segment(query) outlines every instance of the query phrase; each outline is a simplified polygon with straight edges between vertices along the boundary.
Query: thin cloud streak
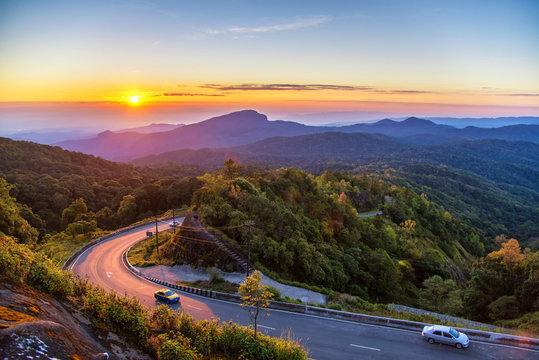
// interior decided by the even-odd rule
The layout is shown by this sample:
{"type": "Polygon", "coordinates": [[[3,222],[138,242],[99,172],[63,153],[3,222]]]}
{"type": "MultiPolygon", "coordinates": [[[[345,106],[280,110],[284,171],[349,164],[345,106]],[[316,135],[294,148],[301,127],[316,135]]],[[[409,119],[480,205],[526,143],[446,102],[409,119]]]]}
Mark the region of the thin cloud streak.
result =
{"type": "Polygon", "coordinates": [[[228,85],[212,84],[206,84],[199,87],[202,88],[223,91],[319,91],[324,90],[347,91],[358,91],[373,92],[383,94],[433,94],[433,91],[419,90],[394,90],[378,89],[373,87],[365,86],[334,85],[332,84],[261,84],[251,83],[249,84],[228,85]]]}
{"type": "Polygon", "coordinates": [[[506,96],[523,97],[530,97],[539,96],[539,94],[525,93],[514,93],[512,94],[499,94],[499,96],[506,96]]]}
{"type": "Polygon", "coordinates": [[[222,94],[210,94],[192,93],[164,93],[155,96],[175,97],[180,97],[199,96],[206,96],[213,97],[226,96],[222,94]]]}
{"type": "Polygon", "coordinates": [[[240,90],[243,91],[261,91],[259,90],[268,91],[305,91],[328,90],[342,90],[346,91],[359,90],[370,90],[373,88],[362,86],[350,86],[342,85],[320,84],[258,84],[253,83],[249,84],[229,85],[210,84],[206,84],[199,87],[203,88],[222,91],[240,90]]]}
{"type": "Polygon", "coordinates": [[[331,21],[333,17],[321,15],[308,18],[301,18],[296,21],[290,23],[271,25],[256,27],[249,27],[233,26],[226,29],[220,30],[210,30],[206,31],[206,35],[231,34],[265,33],[276,31],[288,31],[295,30],[303,28],[316,26],[331,21]]]}

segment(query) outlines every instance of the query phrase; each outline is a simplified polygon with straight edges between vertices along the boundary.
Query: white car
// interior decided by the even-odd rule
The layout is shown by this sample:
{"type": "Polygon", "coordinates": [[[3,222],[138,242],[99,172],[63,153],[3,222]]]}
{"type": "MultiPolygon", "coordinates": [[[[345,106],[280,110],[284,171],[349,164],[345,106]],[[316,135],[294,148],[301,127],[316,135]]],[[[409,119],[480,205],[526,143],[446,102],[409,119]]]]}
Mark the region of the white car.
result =
{"type": "Polygon", "coordinates": [[[179,227],[181,224],[178,222],[174,220],[174,222],[173,220],[170,224],[169,222],[169,227],[179,227]]]}
{"type": "Polygon", "coordinates": [[[458,331],[455,329],[448,326],[434,325],[430,325],[423,328],[422,334],[423,338],[429,342],[430,344],[439,343],[451,345],[457,347],[458,349],[465,348],[469,347],[469,340],[468,336],[463,333],[458,331]]]}

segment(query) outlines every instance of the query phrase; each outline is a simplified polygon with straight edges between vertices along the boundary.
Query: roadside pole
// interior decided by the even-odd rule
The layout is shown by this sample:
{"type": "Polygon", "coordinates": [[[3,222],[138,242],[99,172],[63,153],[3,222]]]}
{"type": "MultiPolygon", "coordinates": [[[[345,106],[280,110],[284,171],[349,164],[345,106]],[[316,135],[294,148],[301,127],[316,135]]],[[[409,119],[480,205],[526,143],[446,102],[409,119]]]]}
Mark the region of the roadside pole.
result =
{"type": "Polygon", "coordinates": [[[160,258],[159,251],[158,234],[158,223],[157,214],[155,217],[155,221],[156,233],[155,231],[156,237],[156,242],[157,252],[158,258],[160,258]]]}
{"type": "Polygon", "coordinates": [[[248,254],[247,273],[247,278],[250,274],[250,256],[251,250],[252,232],[252,227],[256,225],[255,222],[249,222],[244,225],[249,227],[248,246],[248,254]]]}

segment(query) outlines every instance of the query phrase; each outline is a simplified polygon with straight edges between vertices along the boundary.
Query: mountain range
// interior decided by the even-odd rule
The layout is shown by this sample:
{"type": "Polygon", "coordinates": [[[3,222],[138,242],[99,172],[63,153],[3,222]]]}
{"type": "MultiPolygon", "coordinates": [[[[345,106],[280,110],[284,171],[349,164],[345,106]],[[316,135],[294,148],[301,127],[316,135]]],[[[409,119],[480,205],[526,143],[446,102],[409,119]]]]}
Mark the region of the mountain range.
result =
{"type": "Polygon", "coordinates": [[[459,129],[446,125],[440,125],[428,120],[412,117],[402,121],[386,119],[370,124],[365,123],[339,127],[333,126],[309,126],[294,122],[278,120],[271,121],[264,115],[252,110],[244,110],[213,118],[194,124],[186,125],[167,131],[144,133],[131,131],[120,132],[105,131],[90,139],[63,141],[56,144],[67,150],[77,151],[116,161],[129,161],[142,157],[181,149],[224,148],[244,145],[273,137],[285,137],[333,132],[350,133],[379,134],[399,139],[393,141],[419,145],[435,144],[449,141],[482,139],[490,138],[539,142],[539,125],[515,125],[488,129],[473,127],[459,129]]]}

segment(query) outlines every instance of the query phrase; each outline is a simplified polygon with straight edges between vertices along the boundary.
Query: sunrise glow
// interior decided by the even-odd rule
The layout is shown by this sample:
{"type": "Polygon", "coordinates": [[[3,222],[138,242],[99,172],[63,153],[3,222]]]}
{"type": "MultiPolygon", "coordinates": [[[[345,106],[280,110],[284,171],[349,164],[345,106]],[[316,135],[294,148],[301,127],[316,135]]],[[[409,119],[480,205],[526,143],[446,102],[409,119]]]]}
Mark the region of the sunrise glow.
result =
{"type": "Polygon", "coordinates": [[[0,36],[0,106],[28,106],[23,104],[49,103],[48,107],[66,107],[83,103],[98,110],[117,105],[132,109],[173,114],[173,108],[184,114],[216,115],[224,111],[253,108],[278,119],[290,115],[347,111],[365,113],[361,119],[374,120],[384,116],[522,116],[539,114],[539,78],[536,16],[539,6],[538,1],[497,2],[487,1],[461,2],[449,1],[433,2],[413,1],[407,2],[337,1],[331,8],[321,1],[280,4],[240,1],[223,4],[215,1],[210,12],[195,3],[168,1],[144,2],[36,2],[32,7],[16,1],[1,2],[0,13],[7,14],[0,36]]]}

